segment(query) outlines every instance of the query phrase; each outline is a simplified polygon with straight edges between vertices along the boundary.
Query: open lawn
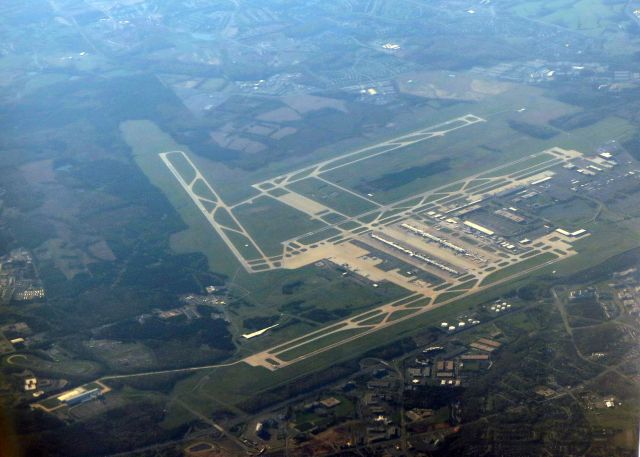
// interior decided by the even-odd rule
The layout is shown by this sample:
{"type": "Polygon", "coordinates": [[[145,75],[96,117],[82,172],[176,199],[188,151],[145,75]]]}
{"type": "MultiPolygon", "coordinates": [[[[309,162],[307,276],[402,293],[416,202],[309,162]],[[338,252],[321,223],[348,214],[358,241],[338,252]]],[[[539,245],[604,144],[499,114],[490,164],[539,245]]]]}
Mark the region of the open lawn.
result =
{"type": "MultiPolygon", "coordinates": [[[[392,151],[388,154],[363,161],[353,167],[347,166],[323,174],[324,178],[363,195],[373,193],[373,199],[382,203],[389,203],[448,183],[474,173],[525,157],[556,145],[566,146],[572,143],[576,146],[574,139],[562,132],[550,139],[535,138],[514,130],[508,122],[517,115],[515,107],[527,104],[528,116],[532,116],[531,112],[545,112],[545,116],[554,118],[574,111],[572,107],[544,97],[536,98],[535,103],[530,99],[523,99],[522,94],[507,91],[482,104],[476,114],[487,118],[487,122],[469,126],[443,136],[392,151]]],[[[541,162],[539,158],[531,165],[541,162]]],[[[514,171],[522,169],[519,165],[514,171]]]]}
{"type": "Polygon", "coordinates": [[[332,333],[331,334],[309,342],[297,347],[295,347],[277,355],[281,360],[290,361],[306,355],[330,345],[339,342],[364,331],[364,329],[349,329],[343,331],[332,333]]]}
{"type": "Polygon", "coordinates": [[[235,209],[235,214],[245,228],[267,255],[277,255],[282,254],[282,242],[286,240],[327,226],[324,222],[310,219],[307,215],[288,206],[274,199],[266,197],[260,197],[250,204],[243,204],[235,209]]]}
{"type": "Polygon", "coordinates": [[[514,2],[514,6],[510,8],[512,12],[533,19],[572,29],[595,36],[601,35],[615,22],[624,9],[625,2],[609,2],[605,0],[551,0],[543,3],[527,0],[526,1],[514,2]]]}
{"type": "Polygon", "coordinates": [[[328,183],[312,177],[301,181],[296,182],[289,186],[290,189],[348,216],[354,216],[376,208],[376,206],[368,201],[355,195],[346,192],[328,183]]]}
{"type": "Polygon", "coordinates": [[[496,271],[490,274],[482,281],[482,285],[488,285],[493,283],[525,272],[530,269],[534,268],[557,258],[558,256],[552,253],[548,252],[527,259],[515,264],[496,271]]]}

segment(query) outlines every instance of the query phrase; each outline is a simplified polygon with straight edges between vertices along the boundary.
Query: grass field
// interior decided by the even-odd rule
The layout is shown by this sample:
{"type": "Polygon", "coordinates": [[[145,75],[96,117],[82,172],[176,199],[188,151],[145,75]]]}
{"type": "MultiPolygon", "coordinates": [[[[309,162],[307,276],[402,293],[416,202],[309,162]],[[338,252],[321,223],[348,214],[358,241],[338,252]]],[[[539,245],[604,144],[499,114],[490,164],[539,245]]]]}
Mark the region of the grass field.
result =
{"type": "Polygon", "coordinates": [[[564,132],[551,139],[543,140],[517,132],[509,126],[509,120],[516,115],[514,107],[526,104],[531,111],[543,111],[552,118],[573,112],[574,108],[556,101],[542,97],[533,100],[513,92],[508,92],[492,98],[473,114],[487,117],[488,122],[470,126],[440,138],[436,138],[394,151],[386,155],[366,160],[357,164],[357,173],[350,165],[322,175],[327,179],[362,194],[367,189],[374,195],[373,199],[383,203],[389,203],[447,183],[471,174],[480,172],[549,148],[560,143],[572,142],[564,132]],[[430,169],[429,164],[437,168],[430,169]]]}
{"type": "Polygon", "coordinates": [[[131,148],[134,160],[153,185],[159,188],[164,194],[188,227],[185,231],[173,235],[171,241],[172,248],[178,253],[201,252],[207,257],[211,270],[232,275],[239,264],[220,238],[215,233],[199,211],[158,156],[158,152],[178,150],[188,152],[187,148],[174,142],[172,138],[161,130],[153,123],[149,121],[129,121],[121,124],[120,128],[124,139],[131,148]]]}
{"type": "Polygon", "coordinates": [[[624,9],[624,2],[613,3],[602,0],[553,0],[544,3],[531,1],[515,2],[510,11],[524,16],[597,36],[603,33],[616,19],[624,9]]]}
{"type": "MultiPolygon", "coordinates": [[[[515,164],[506,165],[495,170],[481,175],[479,180],[516,173],[527,168],[541,165],[554,159],[554,155],[543,153],[542,154],[538,154],[534,157],[530,157],[524,158],[515,164]]],[[[489,187],[489,184],[481,183],[476,186],[474,183],[473,189],[482,190],[489,187]]]]}
{"type": "Polygon", "coordinates": [[[573,199],[545,208],[540,211],[540,215],[561,226],[568,226],[570,227],[579,226],[591,220],[596,213],[597,205],[593,202],[578,198],[573,199]]]}
{"type": "Polygon", "coordinates": [[[100,365],[94,362],[74,359],[67,359],[57,362],[49,361],[30,354],[16,354],[7,356],[3,360],[3,365],[32,370],[36,373],[63,376],[91,377],[96,375],[100,369],[100,365]]]}
{"type": "Polygon", "coordinates": [[[245,356],[259,351],[265,347],[270,347],[291,339],[300,337],[308,333],[318,329],[318,326],[306,322],[298,321],[292,318],[295,322],[277,327],[271,331],[257,339],[242,341],[241,351],[245,356]]]}
{"type": "Polygon", "coordinates": [[[350,329],[330,334],[304,344],[298,347],[293,348],[277,355],[278,357],[285,361],[289,361],[313,352],[313,351],[324,348],[330,345],[344,340],[352,336],[362,332],[366,329],[350,329]]]}
{"type": "Polygon", "coordinates": [[[260,197],[250,204],[243,204],[235,209],[235,214],[241,223],[267,255],[277,255],[282,254],[282,242],[287,239],[328,226],[319,220],[312,220],[306,215],[274,199],[266,197],[260,197]]]}
{"type": "Polygon", "coordinates": [[[592,265],[596,265],[616,255],[626,251],[640,246],[640,235],[637,231],[627,229],[621,224],[614,223],[605,221],[601,221],[588,227],[591,233],[591,236],[578,240],[574,245],[575,249],[579,252],[579,255],[571,257],[557,264],[554,268],[559,275],[570,274],[592,265]]]}
{"type": "MultiPolygon", "coordinates": [[[[171,162],[176,168],[179,173],[182,177],[187,183],[191,183],[196,175],[195,171],[183,155],[179,153],[169,154],[168,157],[171,162]]],[[[202,196],[205,196],[205,191],[209,190],[205,188],[203,191],[202,196]]],[[[200,191],[197,192],[200,194],[200,191]]]]}
{"type": "MultiPolygon", "coordinates": [[[[249,239],[245,236],[241,234],[231,231],[225,230],[225,232],[233,244],[243,256],[245,258],[248,260],[257,259],[261,258],[261,255],[255,247],[251,244],[249,239]]],[[[212,237],[216,235],[212,233],[212,237]]],[[[278,249],[273,249],[276,251],[278,249]]]]}
{"type": "Polygon", "coordinates": [[[509,266],[494,272],[489,275],[482,281],[482,285],[489,285],[493,283],[524,272],[530,269],[541,265],[546,262],[556,259],[558,256],[552,253],[547,252],[527,259],[511,266],[509,266]]]}
{"type": "Polygon", "coordinates": [[[309,178],[304,180],[296,182],[289,186],[290,189],[303,195],[309,198],[317,201],[335,210],[348,216],[354,216],[376,208],[376,206],[364,199],[348,193],[332,185],[315,178],[309,178]]]}
{"type": "Polygon", "coordinates": [[[396,320],[400,319],[415,313],[419,310],[417,309],[404,309],[406,310],[401,310],[391,313],[388,319],[388,321],[392,322],[396,320]]]}
{"type": "Polygon", "coordinates": [[[236,294],[247,298],[243,301],[233,302],[228,306],[231,318],[240,328],[244,319],[263,316],[277,316],[290,317],[294,319],[300,318],[304,321],[277,328],[258,338],[251,340],[241,340],[244,355],[249,354],[305,334],[309,331],[367,310],[408,295],[409,291],[390,283],[384,283],[377,288],[365,287],[359,282],[348,276],[342,276],[341,272],[331,267],[309,266],[295,270],[275,270],[257,275],[238,270],[232,285],[236,294]],[[252,295],[246,296],[246,291],[251,287],[252,295]]]}

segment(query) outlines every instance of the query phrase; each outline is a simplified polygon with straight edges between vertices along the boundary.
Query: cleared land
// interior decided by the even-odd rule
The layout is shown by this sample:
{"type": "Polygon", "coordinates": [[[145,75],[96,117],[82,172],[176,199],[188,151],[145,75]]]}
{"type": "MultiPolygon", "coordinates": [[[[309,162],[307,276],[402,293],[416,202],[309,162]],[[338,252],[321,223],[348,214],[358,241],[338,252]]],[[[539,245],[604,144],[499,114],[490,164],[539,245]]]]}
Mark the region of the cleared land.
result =
{"type": "MultiPolygon", "coordinates": [[[[505,160],[506,154],[498,154],[482,168],[463,176],[465,168],[432,155],[422,164],[417,163],[427,147],[444,148],[444,138],[463,128],[492,128],[494,121],[467,114],[433,126],[264,180],[254,184],[252,196],[231,205],[225,203],[205,176],[216,176],[197,166],[188,153],[181,150],[161,153],[159,157],[191,201],[224,241],[247,272],[300,268],[328,258],[346,272],[367,280],[361,284],[373,288],[384,282],[392,282],[411,294],[361,309],[342,319],[331,319],[323,326],[296,325],[278,337],[275,330],[246,346],[245,357],[228,364],[194,367],[190,371],[215,369],[215,373],[250,374],[259,385],[265,372],[280,373],[301,372],[312,369],[332,354],[343,354],[348,349],[369,347],[383,334],[395,334],[441,316],[443,307],[454,309],[462,303],[577,254],[576,246],[590,245],[583,237],[573,238],[554,235],[539,235],[527,246],[509,246],[509,242],[470,227],[464,214],[467,207],[533,186],[540,180],[553,179],[558,168],[578,160],[587,160],[581,153],[539,141],[534,143],[548,145],[541,153],[525,154],[522,148],[505,160]],[[398,244],[399,248],[372,241],[371,234],[378,234],[398,244]],[[417,235],[401,225],[407,222],[430,236],[417,235]],[[368,192],[364,182],[372,188],[388,186],[388,190],[368,192]],[[399,167],[399,163],[417,165],[417,169],[399,167]],[[411,185],[394,185],[408,177],[411,185]],[[441,265],[460,270],[454,275],[441,265]]],[[[557,137],[558,144],[565,146],[568,139],[557,137]]],[[[511,135],[502,131],[505,140],[511,135]]],[[[296,315],[307,312],[295,309],[296,315]]],[[[602,123],[611,126],[611,119],[602,123]]]]}
{"type": "Polygon", "coordinates": [[[358,315],[345,319],[335,330],[319,329],[243,359],[248,364],[275,370],[336,347],[482,290],[488,286],[510,280],[577,253],[567,240],[553,243],[546,237],[538,242],[556,250],[557,254],[545,253],[533,256],[528,249],[496,254],[494,249],[483,250],[491,242],[484,238],[489,232],[472,234],[462,222],[441,214],[454,215],[473,203],[553,177],[552,168],[583,156],[577,151],[553,148],[459,179],[388,204],[381,204],[320,176],[390,154],[402,153],[405,148],[485,120],[473,115],[466,115],[426,129],[325,161],[254,185],[261,193],[233,206],[225,204],[190,158],[182,151],[162,152],[160,157],[193,202],[248,272],[285,268],[297,268],[327,259],[375,283],[389,281],[415,293],[416,302],[428,297],[431,305],[391,302],[379,307],[375,319],[358,315]],[[401,224],[411,218],[423,230],[418,237],[401,224]],[[342,216],[339,224],[330,224],[320,218],[328,213],[342,216]],[[449,218],[450,228],[435,229],[445,217],[449,218]],[[454,233],[455,244],[444,241],[446,233],[454,233]],[[440,219],[429,222],[420,215],[428,213],[440,219]],[[461,237],[476,239],[473,246],[461,237]],[[425,274],[405,271],[407,267],[425,274]]]}

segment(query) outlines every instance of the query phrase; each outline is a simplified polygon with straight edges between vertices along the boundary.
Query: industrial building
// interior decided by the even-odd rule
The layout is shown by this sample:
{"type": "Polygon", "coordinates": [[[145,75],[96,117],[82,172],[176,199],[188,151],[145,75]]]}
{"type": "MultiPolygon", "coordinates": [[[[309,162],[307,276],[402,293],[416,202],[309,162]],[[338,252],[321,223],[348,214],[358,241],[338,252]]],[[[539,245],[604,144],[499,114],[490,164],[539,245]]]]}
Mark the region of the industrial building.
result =
{"type": "Polygon", "coordinates": [[[486,235],[490,236],[494,235],[495,232],[487,228],[473,222],[467,220],[467,221],[464,222],[465,225],[473,229],[486,235]]]}
{"type": "Polygon", "coordinates": [[[73,406],[88,401],[93,400],[97,398],[101,395],[101,388],[95,388],[88,390],[82,387],[78,387],[59,396],[57,399],[61,402],[65,403],[69,406],[73,406]]]}

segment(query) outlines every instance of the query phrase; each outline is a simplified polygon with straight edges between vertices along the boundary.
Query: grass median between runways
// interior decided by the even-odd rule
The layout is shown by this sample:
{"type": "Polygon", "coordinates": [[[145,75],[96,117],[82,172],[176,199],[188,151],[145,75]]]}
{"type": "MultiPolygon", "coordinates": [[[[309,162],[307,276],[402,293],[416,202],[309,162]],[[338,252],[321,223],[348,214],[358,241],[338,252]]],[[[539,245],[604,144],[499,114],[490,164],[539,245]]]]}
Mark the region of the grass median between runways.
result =
{"type": "Polygon", "coordinates": [[[485,286],[510,277],[526,271],[537,266],[540,266],[545,263],[558,258],[558,255],[548,252],[527,259],[518,263],[496,271],[487,276],[483,281],[481,285],[485,286]]]}
{"type": "Polygon", "coordinates": [[[277,355],[279,359],[286,361],[290,361],[305,355],[339,342],[364,331],[367,329],[347,329],[330,334],[291,349],[277,355]]]}

